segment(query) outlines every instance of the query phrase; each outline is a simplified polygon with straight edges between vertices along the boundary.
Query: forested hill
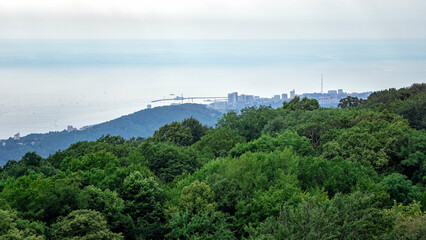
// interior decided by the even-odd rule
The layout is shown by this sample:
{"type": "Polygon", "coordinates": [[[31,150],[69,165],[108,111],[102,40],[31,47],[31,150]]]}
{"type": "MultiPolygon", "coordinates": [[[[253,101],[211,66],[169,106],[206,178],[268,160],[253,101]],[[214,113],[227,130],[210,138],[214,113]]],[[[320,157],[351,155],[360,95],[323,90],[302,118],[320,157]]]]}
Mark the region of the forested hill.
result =
{"type": "Polygon", "coordinates": [[[56,132],[52,132],[44,134],[31,134],[18,140],[9,139],[1,142],[6,142],[5,146],[0,145],[0,166],[2,166],[9,160],[19,160],[25,153],[34,151],[38,154],[44,157],[54,153],[60,149],[66,149],[73,143],[80,141],[92,141],[97,139],[103,135],[118,135],[128,139],[135,137],[146,137],[151,136],[159,127],[174,121],[180,121],[191,116],[199,120],[201,123],[213,126],[222,113],[208,108],[204,105],[196,104],[185,104],[178,105],[159,107],[139,111],[110,121],[95,125],[84,130],[68,132],[66,131],[56,132]]]}
{"type": "MultiPolygon", "coordinates": [[[[28,153],[19,161],[10,161],[0,169],[0,239],[62,240],[67,239],[107,239],[122,240],[145,239],[189,239],[224,240],[245,239],[249,240],[312,239],[348,240],[356,239],[405,240],[424,240],[426,235],[426,133],[425,129],[426,83],[402,89],[391,89],[374,93],[366,101],[350,97],[342,100],[339,109],[321,108],[316,100],[296,97],[276,109],[264,106],[247,108],[238,113],[228,112],[218,120],[215,128],[209,128],[193,118],[164,125],[146,139],[127,139],[117,136],[106,136],[91,142],[77,142],[66,149],[44,159],[34,153],[28,153]]],[[[199,107],[202,112],[209,110],[199,107]]]]}

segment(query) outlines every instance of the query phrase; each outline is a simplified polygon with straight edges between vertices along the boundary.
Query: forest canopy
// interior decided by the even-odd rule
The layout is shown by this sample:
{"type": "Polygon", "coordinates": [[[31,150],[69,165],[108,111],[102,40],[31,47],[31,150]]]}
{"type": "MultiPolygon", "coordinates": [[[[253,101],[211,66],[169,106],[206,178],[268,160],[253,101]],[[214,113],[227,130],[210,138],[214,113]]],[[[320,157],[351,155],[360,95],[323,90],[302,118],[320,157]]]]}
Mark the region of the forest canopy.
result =
{"type": "Polygon", "coordinates": [[[0,169],[0,239],[423,239],[426,234],[426,128],[426,84],[415,84],[409,88],[385,90],[373,93],[365,100],[345,97],[337,109],[320,108],[316,100],[296,98],[276,109],[266,106],[246,108],[239,113],[230,112],[223,115],[214,128],[204,125],[194,117],[161,126],[151,137],[126,139],[119,136],[105,135],[95,141],[74,143],[68,148],[44,158],[30,151],[18,161],[10,161],[0,169]]]}

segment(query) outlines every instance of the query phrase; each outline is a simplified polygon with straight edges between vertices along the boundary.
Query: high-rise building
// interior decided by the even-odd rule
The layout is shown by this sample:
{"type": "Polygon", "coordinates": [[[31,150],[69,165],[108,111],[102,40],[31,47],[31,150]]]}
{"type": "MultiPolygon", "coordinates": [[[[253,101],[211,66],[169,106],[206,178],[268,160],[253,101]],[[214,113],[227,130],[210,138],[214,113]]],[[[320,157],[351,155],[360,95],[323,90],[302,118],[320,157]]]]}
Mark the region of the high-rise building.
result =
{"type": "Polygon", "coordinates": [[[245,97],[245,101],[248,102],[253,102],[254,100],[254,96],[252,95],[246,95],[245,97]]]}
{"type": "Polygon", "coordinates": [[[274,95],[273,100],[273,101],[277,102],[280,101],[280,95],[274,95]]]}
{"type": "Polygon", "coordinates": [[[284,100],[284,101],[288,99],[288,95],[285,93],[284,93],[280,96],[282,96],[282,100],[284,100]]]}
{"type": "Polygon", "coordinates": [[[295,97],[296,93],[295,95],[295,91],[294,88],[291,92],[290,90],[290,97],[291,99],[295,97]]]}
{"type": "Polygon", "coordinates": [[[328,93],[330,95],[337,95],[337,91],[335,90],[329,90],[328,93]]]}
{"type": "Polygon", "coordinates": [[[232,92],[234,93],[229,93],[228,96],[228,103],[234,103],[238,102],[238,93],[236,92],[232,92]]]}
{"type": "Polygon", "coordinates": [[[344,94],[343,93],[343,89],[338,89],[338,95],[344,94]]]}

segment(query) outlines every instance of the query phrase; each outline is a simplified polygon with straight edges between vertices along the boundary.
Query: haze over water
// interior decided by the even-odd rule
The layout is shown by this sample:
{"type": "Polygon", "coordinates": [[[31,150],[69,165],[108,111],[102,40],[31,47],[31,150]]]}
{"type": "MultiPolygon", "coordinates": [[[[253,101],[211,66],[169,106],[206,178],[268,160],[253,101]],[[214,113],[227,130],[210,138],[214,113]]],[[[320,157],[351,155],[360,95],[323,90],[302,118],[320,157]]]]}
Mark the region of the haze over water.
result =
{"type": "Polygon", "coordinates": [[[7,138],[18,132],[24,135],[35,132],[45,132],[64,129],[68,125],[80,127],[105,121],[143,109],[152,100],[159,99],[174,94],[188,96],[223,96],[232,91],[269,97],[275,94],[287,93],[294,88],[299,93],[320,91],[320,74],[324,73],[324,90],[342,88],[348,92],[358,92],[379,90],[392,87],[399,88],[426,81],[426,40],[418,40],[0,40],[0,138],[7,138]]]}

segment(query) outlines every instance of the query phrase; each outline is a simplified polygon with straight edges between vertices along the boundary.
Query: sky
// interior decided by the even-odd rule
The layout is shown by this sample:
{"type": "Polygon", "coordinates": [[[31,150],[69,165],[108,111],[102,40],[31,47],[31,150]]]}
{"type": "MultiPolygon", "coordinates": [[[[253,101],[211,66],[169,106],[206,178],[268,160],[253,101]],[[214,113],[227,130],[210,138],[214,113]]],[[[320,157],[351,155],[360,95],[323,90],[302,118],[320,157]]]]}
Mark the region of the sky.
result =
{"type": "Polygon", "coordinates": [[[426,0],[0,0],[0,139],[9,137],[18,132],[22,135],[62,130],[69,124],[78,127],[107,121],[143,109],[152,100],[167,96],[171,93],[189,96],[223,96],[234,91],[266,97],[296,89],[297,93],[320,91],[319,79],[323,72],[325,79],[325,90],[342,88],[347,92],[378,90],[403,87],[426,80],[426,0]],[[206,44],[201,41],[173,41],[174,40],[212,39],[213,45],[206,44]],[[156,47],[150,47],[149,39],[161,43],[156,47]],[[246,39],[262,39],[248,46],[246,39]],[[126,43],[127,39],[139,39],[131,45],[126,43]],[[291,42],[276,45],[275,39],[291,42]],[[220,43],[217,39],[235,39],[220,43]],[[102,65],[109,61],[116,64],[102,65]],[[113,39],[107,41],[93,39],[113,39]],[[134,65],[134,61],[144,63],[134,65]]]}
{"type": "Polygon", "coordinates": [[[426,38],[426,13],[426,1],[422,0],[231,0],[158,0],[152,1],[130,0],[35,0],[1,0],[0,5],[0,39],[28,39],[36,38],[59,39],[171,39],[234,39],[291,38],[295,39],[378,38],[426,38]]]}

